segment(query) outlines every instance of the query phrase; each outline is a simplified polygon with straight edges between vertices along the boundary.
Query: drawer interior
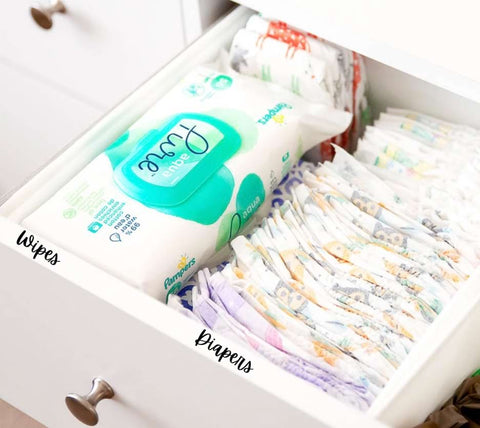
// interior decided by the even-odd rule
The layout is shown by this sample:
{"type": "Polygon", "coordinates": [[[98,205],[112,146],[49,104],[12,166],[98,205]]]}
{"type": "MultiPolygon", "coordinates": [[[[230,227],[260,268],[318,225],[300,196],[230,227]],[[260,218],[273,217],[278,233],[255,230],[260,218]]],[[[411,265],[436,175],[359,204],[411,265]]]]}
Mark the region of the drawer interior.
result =
{"type": "MultiPolygon", "coordinates": [[[[478,271],[457,294],[448,307],[444,310],[380,394],[367,414],[396,426],[409,426],[422,420],[434,407],[451,394],[458,383],[480,365],[480,347],[467,339],[474,330],[476,320],[480,321],[480,311],[474,307],[480,299],[480,275],[478,271]]],[[[33,211],[119,136],[159,98],[184,75],[196,65],[214,61],[223,47],[227,50],[235,32],[242,27],[253,12],[240,6],[211,30],[140,87],[53,160],[6,200],[0,207],[0,216],[5,217],[7,221],[16,224],[33,211]]],[[[480,128],[480,105],[421,80],[372,60],[366,58],[367,74],[369,82],[369,102],[375,117],[388,106],[417,110],[453,122],[461,123],[480,128]]],[[[317,400],[310,400],[321,406],[325,395],[319,391],[317,400]]],[[[164,311],[163,303],[155,302],[158,311],[164,311]]],[[[77,278],[76,284],[82,287],[82,278],[77,278]]],[[[142,317],[141,306],[138,310],[138,317],[142,317]]],[[[131,293],[141,293],[135,289],[131,293]]]]}

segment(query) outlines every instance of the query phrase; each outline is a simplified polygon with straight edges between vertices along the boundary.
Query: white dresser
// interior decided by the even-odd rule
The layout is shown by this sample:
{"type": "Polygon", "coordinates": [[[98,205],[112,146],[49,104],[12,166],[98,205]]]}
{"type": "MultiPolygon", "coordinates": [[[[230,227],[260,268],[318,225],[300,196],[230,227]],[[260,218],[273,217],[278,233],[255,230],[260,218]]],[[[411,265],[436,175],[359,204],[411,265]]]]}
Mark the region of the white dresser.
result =
{"type": "MultiPolygon", "coordinates": [[[[134,90],[200,35],[211,23],[233,5],[227,0],[181,0],[169,1],[141,0],[133,2],[122,0],[64,0],[66,13],[54,13],[51,18],[54,24],[48,30],[41,28],[30,15],[30,7],[38,5],[35,1],[18,0],[12,1],[1,0],[3,13],[0,19],[0,128],[2,132],[0,139],[0,197],[5,193],[11,191],[116,104],[134,90]],[[21,161],[13,162],[21,156],[21,161]]],[[[49,5],[49,0],[42,0],[41,5],[49,5]]]]}
{"type": "MultiPolygon", "coordinates": [[[[253,362],[254,371],[245,373],[216,360],[207,349],[194,346],[202,327],[107,273],[40,237],[42,244],[61,255],[62,263],[52,266],[39,259],[33,260],[29,250],[15,243],[23,228],[18,224],[22,219],[114,140],[192,67],[215,58],[221,48],[227,47],[236,31],[242,27],[252,12],[243,7],[238,7],[125,99],[10,197],[0,208],[0,262],[3,275],[0,284],[0,335],[4,348],[0,354],[0,397],[52,428],[83,427],[71,414],[63,402],[68,393],[88,394],[93,377],[100,376],[114,388],[114,399],[100,401],[98,408],[101,427],[161,427],[170,428],[199,427],[337,427],[410,427],[422,421],[426,415],[451,394],[460,382],[480,365],[480,344],[474,340],[480,320],[480,273],[475,274],[441,314],[402,365],[367,413],[360,413],[269,363],[253,352],[215,334],[221,342],[253,362]]],[[[269,0],[243,3],[365,55],[370,83],[370,99],[375,113],[389,106],[417,109],[442,118],[480,127],[480,76],[472,42],[466,43],[460,19],[471,22],[475,4],[471,1],[464,10],[449,2],[404,3],[396,5],[379,1],[269,0]],[[452,35],[457,43],[447,42],[445,32],[455,13],[458,31],[452,35]],[[467,58],[452,61],[448,59],[462,39],[467,58]],[[444,51],[439,51],[437,44],[443,41],[444,51]]],[[[78,84],[78,93],[93,100],[101,91],[115,99],[116,89],[108,86],[94,90],[78,84]]],[[[126,88],[131,76],[124,76],[126,88]]],[[[64,69],[65,84],[70,77],[64,69]]]]}

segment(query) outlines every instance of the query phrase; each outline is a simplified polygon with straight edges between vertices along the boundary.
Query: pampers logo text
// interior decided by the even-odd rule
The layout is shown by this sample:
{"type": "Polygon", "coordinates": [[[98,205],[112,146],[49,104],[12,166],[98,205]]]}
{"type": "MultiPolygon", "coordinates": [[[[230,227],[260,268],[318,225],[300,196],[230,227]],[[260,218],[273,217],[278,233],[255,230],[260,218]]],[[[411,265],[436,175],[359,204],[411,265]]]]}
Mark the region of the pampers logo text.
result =
{"type": "Polygon", "coordinates": [[[268,110],[268,113],[258,120],[257,123],[259,123],[263,125],[267,124],[270,120],[276,116],[279,112],[285,108],[288,109],[292,109],[292,106],[288,104],[284,103],[279,103],[272,108],[268,110]]]}
{"type": "Polygon", "coordinates": [[[190,268],[194,266],[196,262],[195,258],[190,259],[192,260],[186,261],[188,260],[186,256],[185,255],[180,258],[180,261],[177,267],[179,270],[176,274],[171,277],[167,277],[164,282],[164,285],[165,289],[166,289],[173,284],[175,284],[179,279],[183,277],[184,273],[188,271],[190,268]]]}

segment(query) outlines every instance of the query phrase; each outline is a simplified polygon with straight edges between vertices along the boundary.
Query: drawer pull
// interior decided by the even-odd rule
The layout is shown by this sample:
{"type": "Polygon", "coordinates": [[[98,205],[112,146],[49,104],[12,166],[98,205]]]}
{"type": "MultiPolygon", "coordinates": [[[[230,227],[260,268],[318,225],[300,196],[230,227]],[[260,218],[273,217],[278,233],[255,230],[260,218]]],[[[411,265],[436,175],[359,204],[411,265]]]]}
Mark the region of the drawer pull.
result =
{"type": "Polygon", "coordinates": [[[66,13],[66,8],[61,0],[51,0],[47,5],[39,4],[35,7],[31,7],[30,10],[32,16],[36,23],[41,27],[45,29],[50,29],[53,24],[52,15],[55,13],[66,13]]]}
{"type": "Polygon", "coordinates": [[[68,394],[65,399],[66,404],[71,413],[79,420],[85,424],[91,426],[95,425],[99,422],[99,417],[95,406],[103,399],[109,399],[114,397],[114,392],[110,385],[104,380],[98,377],[93,379],[91,391],[85,397],[74,393],[68,394]]]}

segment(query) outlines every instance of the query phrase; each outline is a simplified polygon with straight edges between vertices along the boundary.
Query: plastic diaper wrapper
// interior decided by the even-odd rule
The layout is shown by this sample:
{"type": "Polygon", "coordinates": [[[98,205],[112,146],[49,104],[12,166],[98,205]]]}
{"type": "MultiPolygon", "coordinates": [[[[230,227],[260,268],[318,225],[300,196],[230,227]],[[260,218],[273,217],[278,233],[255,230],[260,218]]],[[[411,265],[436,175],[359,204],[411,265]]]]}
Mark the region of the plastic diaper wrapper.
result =
{"type": "Polygon", "coordinates": [[[255,77],[268,82],[273,82],[310,101],[329,105],[342,110],[346,110],[353,113],[352,123],[348,130],[308,152],[305,158],[310,161],[331,160],[335,154],[331,142],[350,151],[354,149],[357,140],[363,132],[364,127],[370,120],[370,112],[365,94],[367,81],[365,65],[361,56],[356,53],[325,41],[310,33],[303,32],[281,21],[271,20],[259,15],[252,15],[247,22],[245,28],[238,31],[232,42],[229,54],[229,64],[233,69],[241,74],[255,77]]]}
{"type": "Polygon", "coordinates": [[[205,67],[199,67],[189,74],[123,134],[44,204],[22,222],[25,226],[158,298],[165,299],[169,293],[177,291],[188,277],[217,250],[223,246],[247,225],[255,212],[303,153],[317,143],[343,132],[350,122],[352,115],[320,104],[313,104],[279,87],[244,76],[221,73],[205,67]]]}

